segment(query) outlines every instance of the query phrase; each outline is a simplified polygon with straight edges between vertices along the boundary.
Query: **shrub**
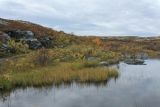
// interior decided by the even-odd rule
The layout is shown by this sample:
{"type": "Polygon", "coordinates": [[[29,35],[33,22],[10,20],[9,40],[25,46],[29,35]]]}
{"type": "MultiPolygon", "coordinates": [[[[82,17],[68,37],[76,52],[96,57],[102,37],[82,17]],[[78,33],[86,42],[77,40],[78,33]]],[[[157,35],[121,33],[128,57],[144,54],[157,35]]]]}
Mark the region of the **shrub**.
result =
{"type": "Polygon", "coordinates": [[[104,45],[103,44],[103,41],[99,38],[94,38],[92,41],[95,45],[100,46],[104,45]]]}
{"type": "Polygon", "coordinates": [[[9,47],[8,52],[15,54],[24,53],[26,53],[28,50],[28,45],[26,44],[21,43],[23,42],[16,42],[13,40],[9,40],[7,43],[8,49],[9,47]]]}
{"type": "Polygon", "coordinates": [[[52,58],[50,53],[48,49],[47,49],[44,48],[40,49],[34,54],[33,59],[34,64],[42,66],[44,66],[48,65],[52,63],[52,58]]]}

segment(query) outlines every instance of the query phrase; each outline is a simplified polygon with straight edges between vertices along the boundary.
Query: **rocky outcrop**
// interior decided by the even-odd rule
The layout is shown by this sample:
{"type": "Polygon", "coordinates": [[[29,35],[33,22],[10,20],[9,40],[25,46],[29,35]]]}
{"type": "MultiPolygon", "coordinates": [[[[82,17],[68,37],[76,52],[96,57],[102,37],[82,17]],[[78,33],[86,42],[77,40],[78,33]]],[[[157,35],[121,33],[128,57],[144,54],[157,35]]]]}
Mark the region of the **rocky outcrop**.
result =
{"type": "Polygon", "coordinates": [[[16,40],[20,40],[33,39],[34,37],[34,33],[31,31],[26,31],[16,30],[12,30],[14,31],[9,31],[7,32],[10,37],[16,39],[16,40]]]}
{"type": "Polygon", "coordinates": [[[34,50],[42,48],[42,44],[36,39],[32,39],[24,41],[25,42],[28,44],[29,48],[29,49],[33,49],[34,50]]]}
{"type": "Polygon", "coordinates": [[[40,43],[41,41],[42,46],[46,48],[50,48],[53,47],[53,42],[52,38],[48,37],[50,36],[46,36],[39,39],[40,43]]]}
{"type": "Polygon", "coordinates": [[[31,31],[14,30],[10,31],[5,32],[10,36],[8,37],[10,37],[17,41],[17,42],[21,42],[20,41],[24,43],[27,43],[30,49],[35,49],[33,50],[37,49],[42,48],[42,47],[49,48],[53,47],[53,38],[52,40],[49,36],[45,36],[37,39],[35,36],[35,34],[31,31]]]}
{"type": "Polygon", "coordinates": [[[16,30],[12,30],[14,31],[9,31],[7,32],[10,37],[14,39],[18,42],[20,42],[20,41],[24,43],[27,43],[30,49],[35,49],[33,50],[38,49],[42,47],[42,44],[37,40],[39,39],[35,38],[34,33],[32,31],[28,31],[16,30]]]}

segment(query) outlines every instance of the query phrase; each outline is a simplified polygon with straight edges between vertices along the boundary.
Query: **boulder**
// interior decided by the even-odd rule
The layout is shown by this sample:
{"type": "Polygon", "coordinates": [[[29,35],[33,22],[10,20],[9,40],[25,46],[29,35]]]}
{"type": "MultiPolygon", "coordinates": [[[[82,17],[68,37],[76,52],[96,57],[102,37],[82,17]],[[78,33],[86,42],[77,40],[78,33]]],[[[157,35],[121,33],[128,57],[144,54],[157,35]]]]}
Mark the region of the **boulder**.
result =
{"type": "Polygon", "coordinates": [[[86,59],[89,61],[98,61],[100,59],[98,57],[88,56],[86,56],[86,59]]]}
{"type": "Polygon", "coordinates": [[[144,63],[145,61],[141,59],[128,59],[124,61],[126,64],[133,65],[144,65],[144,63]]]}
{"type": "Polygon", "coordinates": [[[28,31],[16,30],[12,30],[14,31],[9,31],[7,32],[10,37],[13,38],[17,40],[26,39],[33,39],[34,37],[34,33],[32,31],[28,31]]]}
{"type": "Polygon", "coordinates": [[[109,64],[109,62],[107,61],[103,61],[98,64],[101,66],[108,66],[109,64]]]}
{"type": "Polygon", "coordinates": [[[119,64],[119,59],[113,59],[111,60],[112,59],[109,60],[100,62],[99,65],[104,66],[108,66],[112,65],[119,64]]]}
{"type": "Polygon", "coordinates": [[[74,59],[72,56],[68,55],[67,55],[60,60],[62,61],[70,61],[74,59]]]}
{"type": "Polygon", "coordinates": [[[37,50],[35,49],[40,49],[42,46],[42,44],[36,39],[32,39],[25,41],[28,45],[30,49],[37,50]]]}
{"type": "Polygon", "coordinates": [[[41,41],[42,46],[46,48],[50,48],[53,47],[53,41],[50,37],[46,36],[39,39],[40,43],[41,41]]]}
{"type": "Polygon", "coordinates": [[[39,40],[35,37],[33,32],[31,31],[14,30],[13,31],[9,31],[7,32],[10,37],[16,40],[16,42],[22,41],[23,43],[27,43],[30,49],[35,49],[33,50],[37,49],[42,48],[40,47],[51,48],[53,45],[53,40],[48,36],[43,37],[39,38],[39,40]]]}
{"type": "Polygon", "coordinates": [[[0,42],[2,43],[6,43],[10,38],[8,34],[1,32],[0,33],[0,42]]]}
{"type": "Polygon", "coordinates": [[[16,30],[14,31],[9,31],[7,32],[10,37],[15,39],[17,41],[22,41],[23,43],[27,43],[30,49],[35,49],[33,50],[41,48],[42,46],[41,42],[37,40],[38,39],[34,37],[34,33],[31,31],[24,31],[20,30],[16,30]]]}

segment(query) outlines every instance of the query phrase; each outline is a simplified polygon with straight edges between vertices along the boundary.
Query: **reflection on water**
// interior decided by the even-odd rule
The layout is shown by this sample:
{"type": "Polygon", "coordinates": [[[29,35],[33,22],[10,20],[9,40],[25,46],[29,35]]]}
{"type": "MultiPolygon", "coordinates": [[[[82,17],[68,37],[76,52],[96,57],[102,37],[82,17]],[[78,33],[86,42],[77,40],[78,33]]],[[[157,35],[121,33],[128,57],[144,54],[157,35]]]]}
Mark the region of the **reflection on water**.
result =
{"type": "Polygon", "coordinates": [[[16,90],[11,93],[1,93],[0,107],[160,107],[160,73],[160,61],[158,60],[147,60],[146,63],[148,65],[128,65],[120,62],[119,69],[121,73],[119,78],[115,81],[116,80],[111,80],[107,83],[99,84],[76,84],[76,83],[65,85],[48,87],[36,89],[35,88],[19,89],[16,90]]]}

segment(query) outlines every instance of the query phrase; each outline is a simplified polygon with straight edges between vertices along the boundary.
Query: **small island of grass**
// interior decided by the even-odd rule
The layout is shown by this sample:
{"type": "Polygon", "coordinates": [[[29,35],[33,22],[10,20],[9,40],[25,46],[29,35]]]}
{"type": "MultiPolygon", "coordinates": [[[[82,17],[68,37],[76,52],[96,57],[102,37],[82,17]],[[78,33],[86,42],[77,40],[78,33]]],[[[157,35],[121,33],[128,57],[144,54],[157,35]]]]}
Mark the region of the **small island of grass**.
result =
{"type": "Polygon", "coordinates": [[[36,52],[32,52],[31,54],[23,55],[15,58],[11,58],[5,59],[0,68],[1,75],[0,78],[0,88],[4,90],[8,90],[13,89],[17,87],[26,87],[31,86],[35,87],[39,86],[54,85],[58,84],[71,82],[86,83],[103,82],[107,81],[112,78],[117,78],[119,74],[117,70],[113,68],[111,68],[99,66],[97,61],[78,60],[68,61],[60,61],[50,56],[52,56],[50,51],[46,49],[40,49],[40,50],[36,52]]]}

